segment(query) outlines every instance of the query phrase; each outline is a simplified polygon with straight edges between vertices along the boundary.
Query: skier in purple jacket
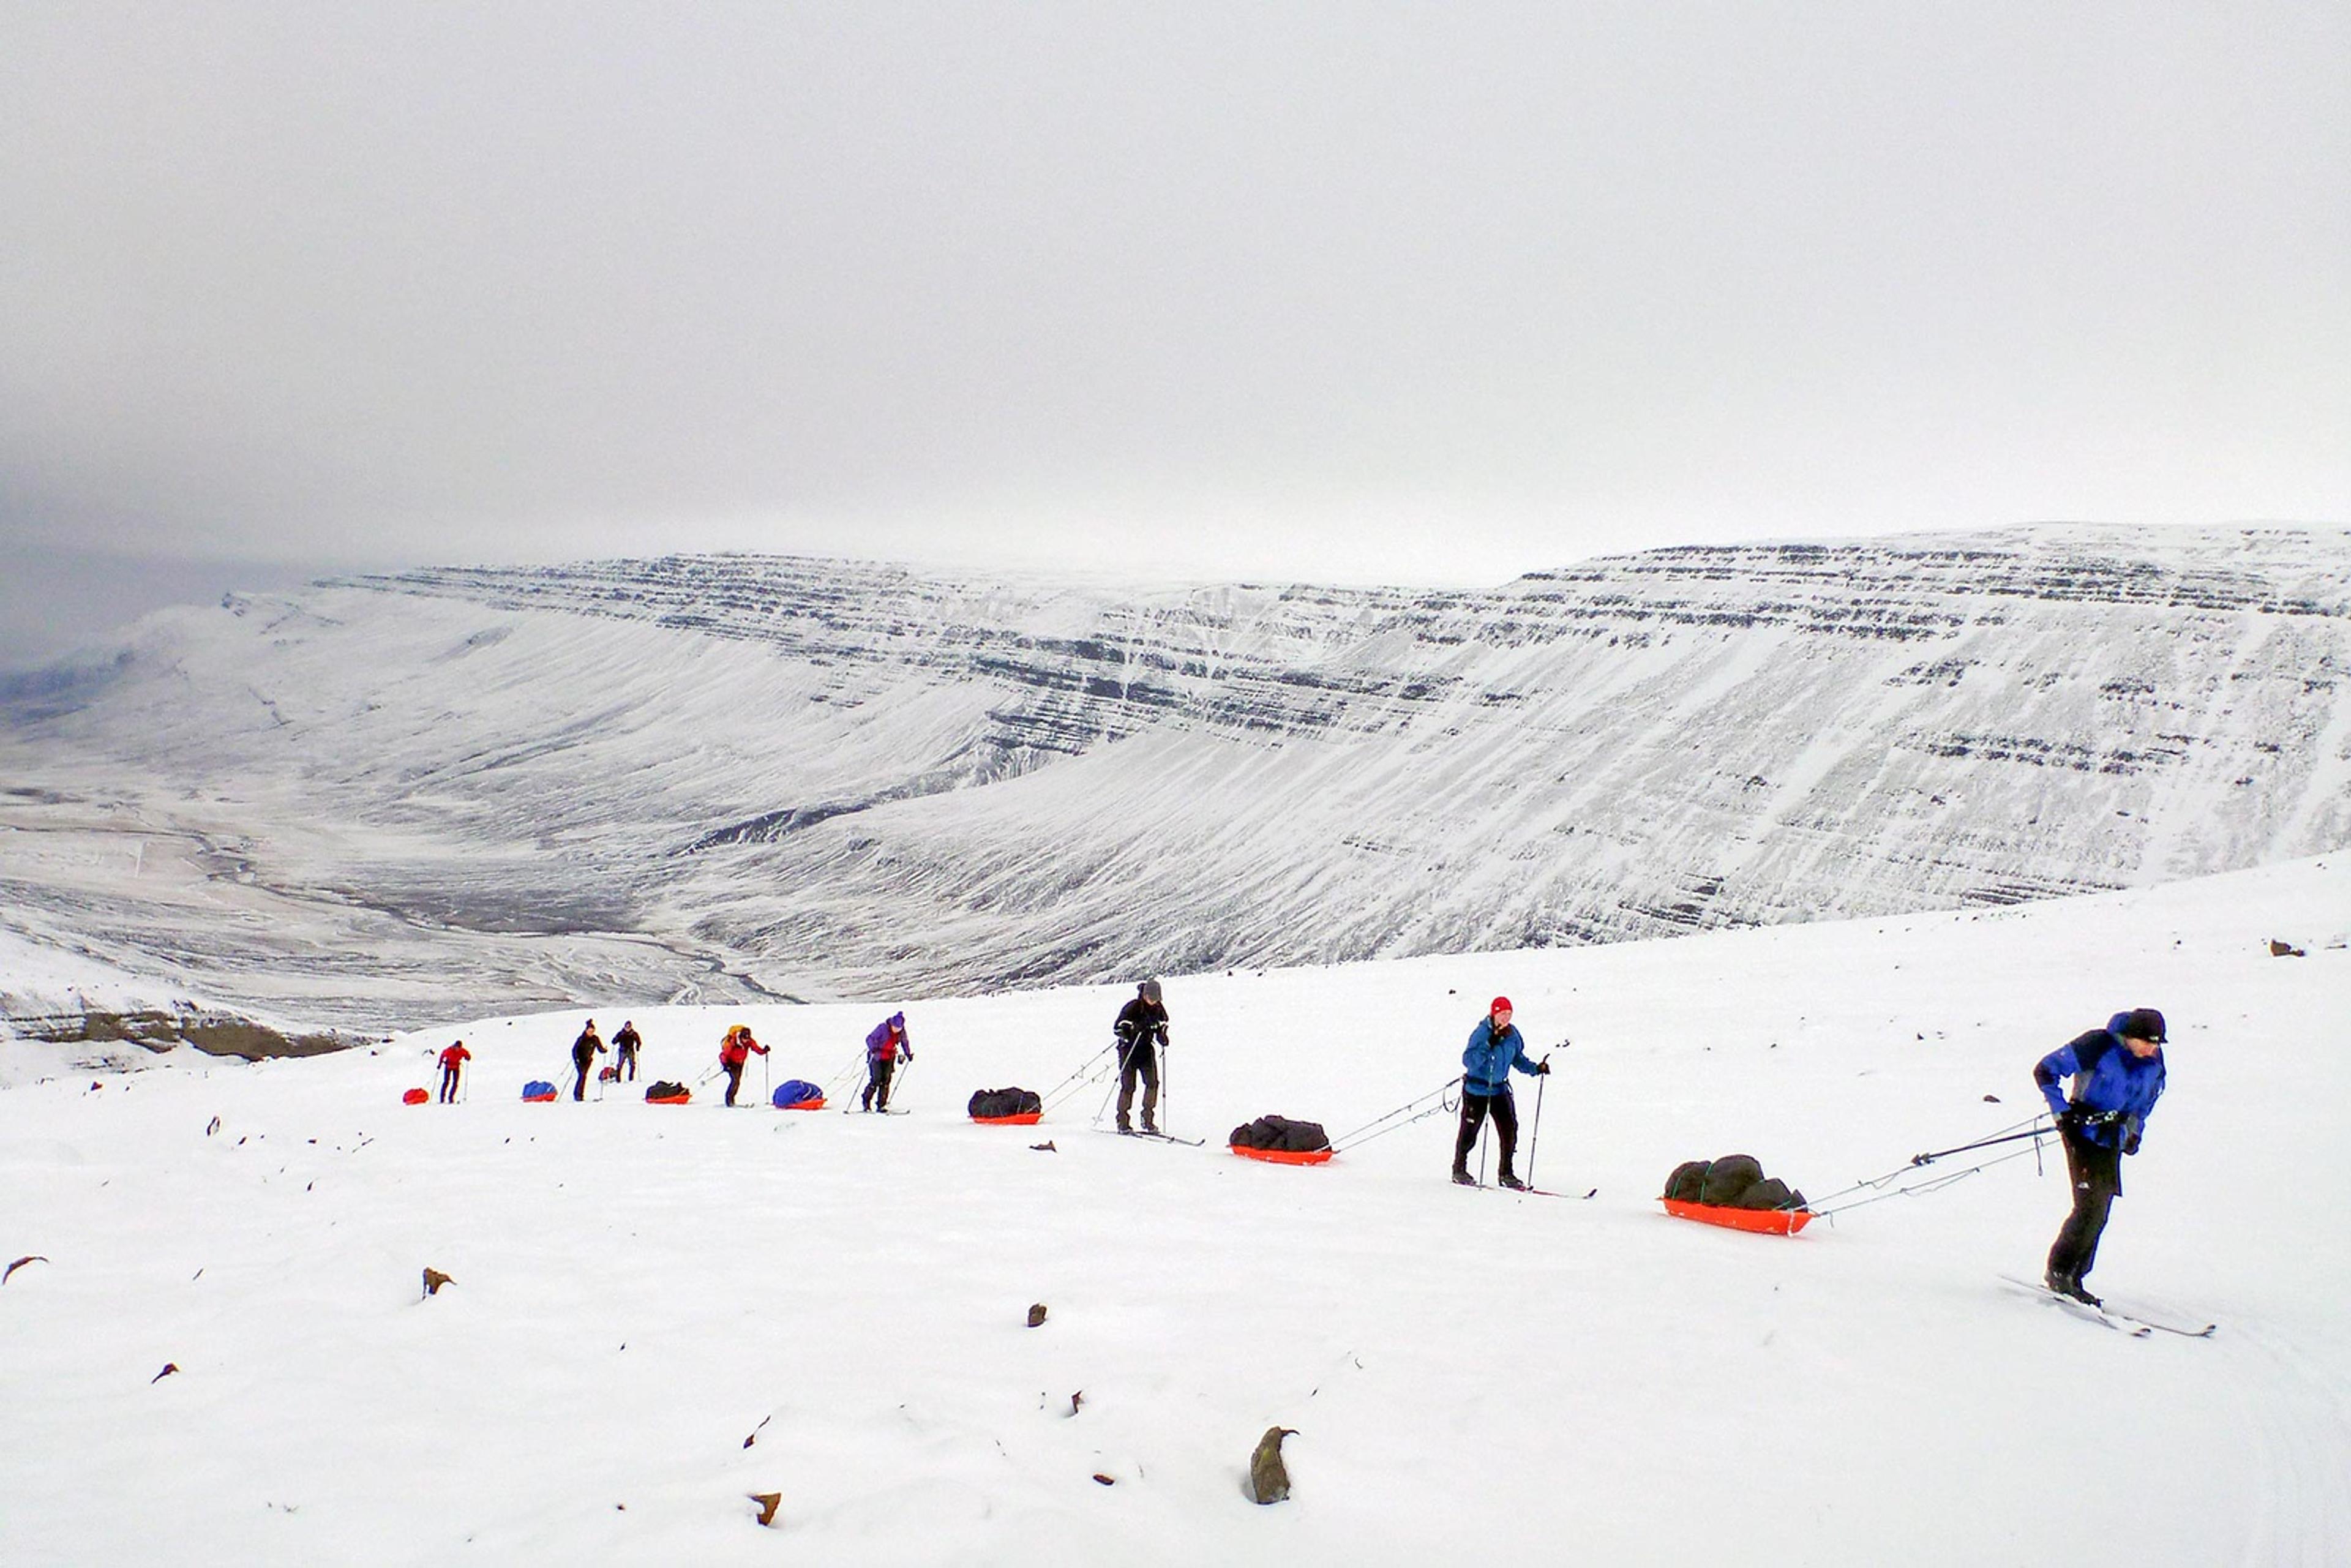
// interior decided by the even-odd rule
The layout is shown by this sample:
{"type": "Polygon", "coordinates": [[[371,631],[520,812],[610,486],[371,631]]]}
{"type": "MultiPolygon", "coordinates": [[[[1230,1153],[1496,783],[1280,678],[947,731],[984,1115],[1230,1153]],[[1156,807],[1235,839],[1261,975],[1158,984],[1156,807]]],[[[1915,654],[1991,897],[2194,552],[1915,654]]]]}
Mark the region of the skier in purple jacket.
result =
{"type": "Polygon", "coordinates": [[[898,1061],[912,1061],[912,1051],[903,1010],[891,1015],[868,1034],[865,1041],[870,1078],[862,1093],[862,1109],[870,1112],[886,1112],[892,1079],[898,1061]]]}

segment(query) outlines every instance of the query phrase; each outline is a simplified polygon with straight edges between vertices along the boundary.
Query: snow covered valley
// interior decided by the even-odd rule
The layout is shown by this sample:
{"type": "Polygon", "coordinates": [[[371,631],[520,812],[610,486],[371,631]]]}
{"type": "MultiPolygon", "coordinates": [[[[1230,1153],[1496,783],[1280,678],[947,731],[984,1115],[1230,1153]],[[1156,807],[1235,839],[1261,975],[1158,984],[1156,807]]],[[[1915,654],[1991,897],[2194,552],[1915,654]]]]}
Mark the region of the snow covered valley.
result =
{"type": "Polygon", "coordinates": [[[616,1007],[592,988],[562,1011],[477,1019],[325,1058],[245,1064],[175,1051],[93,1074],[87,1047],[0,1040],[0,1262],[32,1255],[0,1288],[0,1555],[9,1563],[1149,1563],[2338,1564],[2351,1558],[2351,1241],[2330,1186],[2351,1124],[2351,856],[2338,853],[2173,884],[2020,905],[1578,947],[1170,977],[1169,1123],[1201,1149],[1105,1136],[1089,1083],[1032,1128],[974,1126],[963,1103],[978,1087],[1055,1088],[1101,1048],[1122,989],[1100,986],[904,1002],[917,1053],[893,1118],[641,1103],[522,1103],[526,1078],[557,1079],[584,1014],[644,1032],[647,1075],[701,1078],[726,1024],[747,1020],[777,1051],[770,1074],[838,1082],[883,1006],[616,1007]],[[1852,1208],[1789,1239],[1740,1235],[1666,1218],[1654,1197],[1677,1162],[1744,1150],[1831,1208],[1894,1186],[1830,1196],[1867,1177],[1937,1183],[1976,1155],[1910,1170],[1910,1155],[1988,1136],[2033,1115],[2032,1061],[2119,1009],[2146,1003],[2170,1016],[2169,1079],[2091,1281],[2119,1304],[2220,1327],[2211,1339],[2127,1338],[2001,1284],[2036,1271],[2067,1201],[2061,1167],[2023,1145],[1966,1180],[1852,1208]],[[1233,1124],[1274,1110],[1346,1133],[1442,1084],[1494,992],[1552,1061],[1531,1172],[1560,1197],[1461,1190],[1445,1180],[1451,1119],[1422,1121],[1309,1169],[1246,1163],[1219,1146],[1233,1124]],[[1274,1423],[1290,1427],[1290,1501],[1259,1508],[1241,1490],[1251,1446],[1274,1423]],[[478,1055],[464,1104],[401,1104],[456,1036],[478,1055]]]}
{"type": "MultiPolygon", "coordinates": [[[[2010,904],[2271,864],[2351,845],[2351,535],[2340,529],[2045,528],[1876,541],[1665,549],[1532,574],[1485,593],[958,579],[839,561],[715,557],[404,573],[161,613],[83,664],[0,686],[0,928],[253,1016],[371,1033],[592,995],[680,1004],[956,994],[1171,973],[1594,943],[1806,920],[2010,904]]],[[[6,977],[0,1012],[40,1013],[6,977]]]]}

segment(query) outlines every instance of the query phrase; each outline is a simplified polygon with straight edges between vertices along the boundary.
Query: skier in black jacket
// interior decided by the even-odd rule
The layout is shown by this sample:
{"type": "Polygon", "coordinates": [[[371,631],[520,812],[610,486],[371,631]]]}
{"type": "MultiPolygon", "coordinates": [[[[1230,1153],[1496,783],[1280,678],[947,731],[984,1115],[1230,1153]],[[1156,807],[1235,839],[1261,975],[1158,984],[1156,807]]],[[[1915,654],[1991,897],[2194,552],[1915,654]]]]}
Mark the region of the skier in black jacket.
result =
{"type": "Polygon", "coordinates": [[[612,1071],[615,1081],[634,1082],[637,1075],[638,1053],[643,1040],[631,1020],[624,1020],[622,1027],[613,1037],[611,1043],[615,1059],[612,1071]]]}
{"type": "Polygon", "coordinates": [[[577,1073],[574,1094],[575,1103],[584,1100],[584,1088],[595,1056],[604,1053],[606,1049],[597,1030],[593,1019],[590,1018],[573,1045],[572,1055],[577,1073]]]}
{"type": "Polygon", "coordinates": [[[1117,1110],[1118,1131],[1131,1132],[1130,1113],[1138,1076],[1144,1083],[1142,1132],[1155,1134],[1160,1080],[1157,1051],[1167,1044],[1170,1018],[1163,1004],[1161,986],[1155,978],[1141,981],[1136,997],[1126,1003],[1118,1015],[1113,1028],[1120,1054],[1121,1084],[1117,1110]]]}

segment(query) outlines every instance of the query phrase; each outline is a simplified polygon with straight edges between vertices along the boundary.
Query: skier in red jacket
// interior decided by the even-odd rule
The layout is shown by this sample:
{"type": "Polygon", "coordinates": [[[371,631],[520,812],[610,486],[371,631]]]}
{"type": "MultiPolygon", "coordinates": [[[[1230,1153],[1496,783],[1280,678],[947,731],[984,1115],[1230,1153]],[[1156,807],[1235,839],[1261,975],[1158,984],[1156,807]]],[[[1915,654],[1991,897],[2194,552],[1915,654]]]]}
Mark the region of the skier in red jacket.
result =
{"type": "Polygon", "coordinates": [[[471,1059],[471,1053],[460,1039],[440,1053],[438,1060],[442,1073],[439,1092],[439,1103],[453,1103],[456,1099],[464,1063],[471,1059]]]}
{"type": "Polygon", "coordinates": [[[719,1061],[727,1076],[727,1088],[724,1102],[729,1108],[736,1104],[741,1076],[749,1054],[753,1051],[766,1057],[768,1049],[756,1041],[748,1026],[737,1024],[729,1029],[723,1041],[719,1061]]]}

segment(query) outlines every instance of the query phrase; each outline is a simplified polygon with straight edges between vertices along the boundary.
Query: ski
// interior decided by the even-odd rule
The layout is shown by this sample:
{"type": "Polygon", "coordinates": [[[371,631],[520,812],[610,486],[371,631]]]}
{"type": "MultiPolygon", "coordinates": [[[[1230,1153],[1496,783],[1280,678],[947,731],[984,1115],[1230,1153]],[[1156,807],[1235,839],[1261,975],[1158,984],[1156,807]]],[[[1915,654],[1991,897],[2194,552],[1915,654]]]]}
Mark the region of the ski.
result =
{"type": "Polygon", "coordinates": [[[2072,1315],[2098,1323],[2143,1340],[2158,1332],[2189,1338],[2209,1338],[2217,1333],[2217,1322],[2197,1329],[2142,1317],[2129,1312],[2102,1304],[2096,1306],[2049,1290],[2045,1285],[2011,1276],[2001,1275],[2003,1281],[2031,1295],[2065,1309],[2072,1315]]]}
{"type": "Polygon", "coordinates": [[[1095,1131],[1116,1136],[1151,1140],[1186,1146],[1204,1146],[1207,1140],[1185,1138],[1159,1131],[1127,1130],[1113,1128],[1096,1128],[1095,1131]]]}
{"type": "Polygon", "coordinates": [[[2046,1303],[2057,1306],[2079,1320],[2096,1323],[2136,1338],[2151,1338],[2152,1330],[2146,1326],[2128,1322],[2117,1315],[2109,1313],[2101,1308],[2050,1290],[2043,1285],[2004,1274],[2001,1279],[2012,1287],[2046,1303]]]}
{"type": "Polygon", "coordinates": [[[2210,1322],[2199,1329],[2147,1316],[2127,1307],[2118,1307],[2109,1303],[2104,1309],[2114,1315],[2153,1331],[2189,1338],[2208,1339],[2216,1336],[2220,1324],[2210,1322]]]}
{"type": "Polygon", "coordinates": [[[893,1109],[875,1112],[862,1107],[852,1106],[843,1109],[843,1114],[872,1114],[904,1115],[911,1113],[904,1110],[893,1109]]]}
{"type": "Polygon", "coordinates": [[[1476,1190],[1497,1192],[1514,1192],[1525,1195],[1586,1200],[1596,1196],[1597,1188],[1593,1187],[1582,1194],[1528,1186],[1513,1188],[1504,1186],[1499,1183],[1455,1183],[1454,1185],[1469,1186],[1476,1190]]]}

